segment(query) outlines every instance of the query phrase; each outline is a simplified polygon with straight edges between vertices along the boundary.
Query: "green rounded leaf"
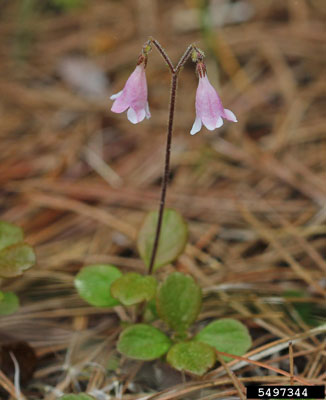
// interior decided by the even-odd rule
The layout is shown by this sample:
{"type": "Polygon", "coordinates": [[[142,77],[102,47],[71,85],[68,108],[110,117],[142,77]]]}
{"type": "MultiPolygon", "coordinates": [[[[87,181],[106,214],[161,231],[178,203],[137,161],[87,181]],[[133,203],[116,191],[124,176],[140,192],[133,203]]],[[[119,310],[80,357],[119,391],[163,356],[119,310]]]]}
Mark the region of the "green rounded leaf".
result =
{"type": "MultiPolygon", "coordinates": [[[[172,209],[166,209],[163,214],[161,230],[159,242],[154,265],[154,271],[160,267],[170,263],[176,259],[184,250],[187,241],[188,233],[187,224],[179,213],[172,209]]],[[[158,211],[154,211],[148,213],[139,232],[137,244],[140,255],[147,267],[149,267],[151,258],[157,225],[158,217],[158,211]]]]}
{"type": "Polygon", "coordinates": [[[11,292],[0,292],[0,298],[2,293],[2,298],[0,301],[0,315],[9,315],[15,312],[19,307],[19,300],[15,293],[11,292]]]}
{"type": "Polygon", "coordinates": [[[19,243],[5,248],[0,251],[0,277],[7,278],[15,277],[20,275],[26,270],[33,266],[35,263],[36,257],[33,248],[27,244],[23,243],[19,243]]]}
{"type": "Polygon", "coordinates": [[[198,375],[203,375],[206,371],[214,366],[216,359],[215,351],[212,347],[204,343],[197,342],[193,341],[183,342],[178,343],[171,347],[167,355],[167,359],[168,363],[176,369],[180,371],[184,371],[192,373],[198,375]]]}
{"type": "Polygon", "coordinates": [[[155,278],[151,276],[143,276],[137,273],[127,273],[119,278],[112,284],[111,289],[111,295],[118,300],[124,305],[129,306],[140,303],[144,301],[148,301],[154,297],[156,292],[157,282],[155,278]]]}
{"type": "MultiPolygon", "coordinates": [[[[246,352],[251,346],[251,338],[247,328],[240,322],[233,319],[225,318],[213,322],[209,324],[198,333],[194,339],[200,342],[205,343],[215,348],[216,350],[240,356],[246,353],[246,352]]],[[[222,357],[228,361],[232,359],[229,357],[222,357]]]]}
{"type": "Polygon", "coordinates": [[[93,306],[104,307],[111,307],[119,304],[119,302],[111,296],[110,289],[113,282],[122,276],[122,274],[119,269],[112,265],[100,264],[95,264],[97,265],[84,266],[76,276],[74,281],[77,291],[82,298],[93,306]]]}
{"type": "Polygon", "coordinates": [[[163,283],[159,287],[157,293],[157,310],[160,318],[166,322],[169,326],[171,328],[177,332],[185,332],[191,324],[195,321],[200,311],[202,295],[200,287],[195,282],[193,278],[178,272],[176,272],[169,275],[163,283]]]}
{"type": "Polygon", "coordinates": [[[170,339],[162,332],[158,329],[146,324],[137,324],[126,328],[121,334],[117,346],[118,351],[127,357],[139,360],[153,360],[158,358],[165,354],[169,349],[171,345],[170,339]]]}
{"type": "Polygon", "coordinates": [[[59,398],[59,400],[95,400],[95,398],[91,396],[84,393],[79,393],[81,394],[67,394],[59,398]]]}
{"type": "Polygon", "coordinates": [[[21,228],[17,226],[10,223],[4,221],[0,221],[0,250],[23,241],[23,232],[21,228]]]}

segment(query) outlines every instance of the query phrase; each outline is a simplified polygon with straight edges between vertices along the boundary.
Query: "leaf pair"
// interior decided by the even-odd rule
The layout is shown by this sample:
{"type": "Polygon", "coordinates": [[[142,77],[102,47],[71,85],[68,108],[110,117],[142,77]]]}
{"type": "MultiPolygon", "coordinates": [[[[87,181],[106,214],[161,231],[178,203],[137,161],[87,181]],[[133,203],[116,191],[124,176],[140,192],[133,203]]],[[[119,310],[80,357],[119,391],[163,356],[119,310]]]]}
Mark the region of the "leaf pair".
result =
{"type": "Polygon", "coordinates": [[[123,275],[119,269],[112,265],[100,264],[83,267],[76,276],[75,281],[75,285],[80,296],[85,300],[92,305],[100,307],[112,307],[121,304],[128,306],[151,300],[155,295],[157,283],[156,279],[150,276],[143,276],[137,273],[128,273],[123,275]]]}
{"type": "MultiPolygon", "coordinates": [[[[216,358],[216,350],[236,355],[243,355],[251,347],[251,339],[248,330],[243,324],[238,321],[233,319],[225,318],[213,322],[209,324],[198,333],[191,341],[181,342],[174,345],[169,351],[167,355],[167,360],[176,370],[185,371],[198,375],[202,375],[215,364],[216,358]]],[[[228,361],[233,358],[222,356],[224,360],[228,361]]]]}
{"type": "Polygon", "coordinates": [[[173,345],[171,340],[162,332],[158,329],[149,325],[143,324],[136,324],[125,329],[120,336],[117,347],[118,351],[130,358],[147,361],[157,359],[167,353],[167,359],[168,363],[178,370],[184,370],[199,375],[204,373],[215,364],[216,356],[213,348],[206,344],[193,341],[183,342],[177,343],[173,345]]]}
{"type": "Polygon", "coordinates": [[[14,225],[0,220],[0,278],[12,278],[21,275],[26,270],[33,266],[35,262],[35,254],[33,248],[27,244],[23,242],[24,237],[22,229],[14,225]]]}

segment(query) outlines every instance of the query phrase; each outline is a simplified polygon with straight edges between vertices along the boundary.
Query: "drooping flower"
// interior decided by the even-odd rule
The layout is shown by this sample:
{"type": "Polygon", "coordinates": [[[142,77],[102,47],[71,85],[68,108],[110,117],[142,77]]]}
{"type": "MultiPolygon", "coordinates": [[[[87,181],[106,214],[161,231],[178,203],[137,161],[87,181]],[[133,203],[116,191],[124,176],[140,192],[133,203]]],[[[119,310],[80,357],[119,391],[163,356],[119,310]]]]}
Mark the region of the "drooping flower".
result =
{"type": "Polygon", "coordinates": [[[134,124],[142,121],[145,117],[150,118],[151,114],[150,114],[148,102],[147,98],[148,94],[145,70],[143,62],[142,64],[137,65],[135,69],[128,79],[122,91],[111,96],[110,99],[115,101],[114,102],[110,110],[116,113],[121,113],[128,109],[127,114],[128,120],[134,124]]]}
{"type": "Polygon", "coordinates": [[[216,91],[209,81],[207,76],[205,66],[201,63],[196,64],[199,77],[199,82],[196,94],[196,118],[190,133],[193,135],[200,131],[203,123],[208,130],[213,130],[222,126],[224,118],[230,121],[237,122],[236,117],[232,111],[224,108],[220,99],[216,91]]]}

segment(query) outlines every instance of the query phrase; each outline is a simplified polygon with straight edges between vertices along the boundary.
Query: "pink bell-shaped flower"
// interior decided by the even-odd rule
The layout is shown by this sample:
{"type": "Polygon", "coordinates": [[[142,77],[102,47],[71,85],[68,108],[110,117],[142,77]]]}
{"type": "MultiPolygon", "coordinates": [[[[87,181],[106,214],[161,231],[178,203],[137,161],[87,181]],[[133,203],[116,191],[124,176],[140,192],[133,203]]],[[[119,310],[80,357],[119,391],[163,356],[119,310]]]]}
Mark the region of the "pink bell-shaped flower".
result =
{"type": "Polygon", "coordinates": [[[196,94],[196,118],[191,130],[191,135],[197,134],[201,129],[203,123],[208,130],[213,130],[222,126],[224,118],[230,121],[237,122],[236,117],[232,111],[224,108],[220,99],[216,91],[209,81],[206,72],[204,64],[198,62],[197,69],[199,77],[199,82],[196,94]]]}
{"type": "Polygon", "coordinates": [[[151,116],[147,99],[148,95],[146,77],[144,65],[142,62],[141,64],[137,65],[134,71],[128,79],[122,91],[111,96],[110,99],[115,101],[114,102],[110,110],[116,113],[121,113],[128,109],[127,114],[128,120],[134,124],[142,121],[145,117],[148,118],[151,116]]]}

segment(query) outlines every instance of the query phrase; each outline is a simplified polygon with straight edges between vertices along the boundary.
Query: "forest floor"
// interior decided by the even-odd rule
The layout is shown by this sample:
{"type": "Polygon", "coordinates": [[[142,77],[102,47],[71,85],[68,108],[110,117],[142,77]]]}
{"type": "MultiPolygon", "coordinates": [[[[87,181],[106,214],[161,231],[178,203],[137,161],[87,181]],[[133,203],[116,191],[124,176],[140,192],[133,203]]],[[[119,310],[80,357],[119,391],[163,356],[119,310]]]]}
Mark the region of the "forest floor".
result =
{"type": "Polygon", "coordinates": [[[21,397],[16,393],[13,374],[0,373],[0,385],[4,398],[53,400],[63,393],[89,392],[99,399],[244,399],[244,385],[251,383],[290,384],[324,384],[326,379],[325,316],[326,275],[325,246],[326,163],[325,104],[325,35],[323,29],[326,12],[324,0],[222,1],[94,0],[68,10],[65,2],[47,0],[41,7],[37,1],[4,1],[0,6],[0,160],[0,199],[1,219],[20,225],[37,254],[37,264],[20,278],[0,282],[2,289],[14,291],[20,298],[21,308],[14,314],[0,318],[1,333],[9,342],[24,341],[36,351],[36,361],[34,375],[21,363],[21,375],[25,373],[21,397]],[[124,359],[115,349],[115,340],[120,329],[119,318],[133,318],[119,307],[108,309],[90,307],[78,296],[74,287],[74,277],[83,265],[98,263],[114,264],[124,271],[146,272],[135,245],[137,232],[147,211],[158,208],[165,147],[170,78],[168,70],[157,53],[153,51],[146,69],[152,118],[133,126],[124,115],[110,113],[110,95],[119,91],[134,68],[140,50],[149,35],[159,39],[174,63],[193,42],[205,51],[210,82],[218,89],[224,105],[237,115],[239,123],[226,122],[219,130],[211,132],[204,129],[194,137],[189,134],[195,115],[195,95],[197,79],[193,62],[189,61],[181,72],[178,90],[167,205],[179,211],[189,224],[189,243],[178,261],[158,272],[158,278],[174,270],[191,274],[202,288],[205,300],[197,322],[198,326],[214,318],[231,317],[244,322],[253,337],[253,345],[243,360],[234,360],[225,365],[219,364],[200,379],[178,373],[161,362],[142,363],[124,359]]]}

